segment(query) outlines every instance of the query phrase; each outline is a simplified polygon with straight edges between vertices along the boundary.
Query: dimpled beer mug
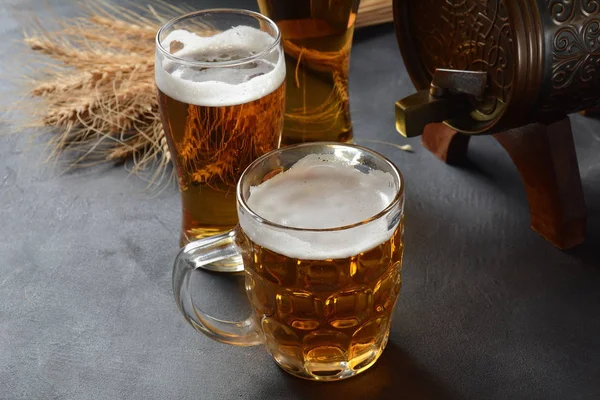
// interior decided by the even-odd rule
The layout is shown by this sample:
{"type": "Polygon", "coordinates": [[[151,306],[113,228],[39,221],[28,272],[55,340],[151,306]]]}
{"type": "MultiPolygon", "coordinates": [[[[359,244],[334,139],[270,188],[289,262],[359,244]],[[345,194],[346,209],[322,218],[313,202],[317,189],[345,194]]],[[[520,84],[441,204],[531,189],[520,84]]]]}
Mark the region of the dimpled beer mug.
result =
{"type": "MultiPolygon", "coordinates": [[[[180,242],[182,246],[193,240],[229,231],[236,225],[235,187],[242,172],[254,159],[280,146],[285,98],[285,66],[279,31],[274,23],[258,13],[242,10],[215,9],[196,12],[172,19],[159,30],[156,40],[155,80],[158,91],[159,106],[170,154],[177,173],[183,212],[180,242]]],[[[236,270],[236,261],[227,266],[214,264],[207,266],[214,270],[236,270]]]]}
{"type": "Polygon", "coordinates": [[[349,104],[348,75],[351,46],[359,0],[258,0],[260,11],[274,21],[280,29],[288,74],[286,78],[286,108],[282,141],[283,145],[315,141],[329,141],[352,142],[353,134],[349,104]]]}
{"type": "Polygon", "coordinates": [[[395,305],[400,290],[403,249],[403,215],[404,194],[403,179],[397,168],[388,160],[371,150],[357,146],[328,142],[291,145],[271,152],[254,161],[242,175],[237,187],[237,207],[239,225],[228,233],[188,243],[176,257],[173,274],[174,295],[179,308],[185,318],[195,329],[220,342],[243,346],[263,344],[279,366],[293,375],[318,381],[335,381],[353,376],[372,366],[386,347],[395,305]],[[247,320],[236,322],[222,321],[202,312],[202,293],[196,289],[199,281],[211,277],[200,270],[203,264],[242,256],[247,293],[253,313],[247,320]]]}

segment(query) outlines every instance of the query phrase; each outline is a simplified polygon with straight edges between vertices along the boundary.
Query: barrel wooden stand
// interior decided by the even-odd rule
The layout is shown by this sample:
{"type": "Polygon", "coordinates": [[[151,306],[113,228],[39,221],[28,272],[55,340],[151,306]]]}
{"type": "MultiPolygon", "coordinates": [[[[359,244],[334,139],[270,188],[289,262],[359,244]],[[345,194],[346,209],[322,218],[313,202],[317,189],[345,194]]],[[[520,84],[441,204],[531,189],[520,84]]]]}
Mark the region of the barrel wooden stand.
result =
{"type": "MultiPolygon", "coordinates": [[[[560,249],[569,249],[583,242],[585,237],[586,219],[586,210],[570,122],[568,116],[552,124],[534,123],[493,135],[509,154],[519,172],[527,194],[531,219],[531,228],[560,249]]],[[[443,124],[436,123],[427,125],[422,136],[423,145],[443,161],[450,164],[458,164],[466,158],[470,136],[461,134],[443,124]]]]}

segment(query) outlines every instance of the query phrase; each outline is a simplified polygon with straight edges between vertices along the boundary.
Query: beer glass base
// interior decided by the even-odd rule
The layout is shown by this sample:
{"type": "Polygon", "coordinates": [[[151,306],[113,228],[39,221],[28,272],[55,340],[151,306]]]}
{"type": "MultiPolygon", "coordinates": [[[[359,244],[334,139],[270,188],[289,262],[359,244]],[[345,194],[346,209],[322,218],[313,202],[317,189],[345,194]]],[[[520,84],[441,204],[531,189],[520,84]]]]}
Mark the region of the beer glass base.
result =
{"type": "Polygon", "coordinates": [[[196,228],[185,228],[181,231],[180,240],[180,247],[184,247],[191,242],[198,240],[216,236],[230,231],[235,227],[235,223],[230,225],[223,225],[206,227],[196,228]]]}
{"type": "Polygon", "coordinates": [[[244,271],[243,259],[239,256],[235,256],[237,257],[230,258],[226,260],[216,262],[200,266],[202,269],[214,272],[223,272],[227,273],[240,272],[244,271]]]}
{"type": "Polygon", "coordinates": [[[274,355],[274,361],[281,369],[290,374],[303,379],[314,381],[326,382],[337,381],[347,379],[357,375],[365,371],[375,364],[383,352],[387,343],[388,336],[387,334],[381,346],[363,353],[347,361],[328,362],[312,361],[307,361],[302,365],[298,365],[298,359],[287,359],[278,355],[274,355]]]}
{"type": "MultiPolygon", "coordinates": [[[[226,227],[200,228],[183,231],[180,238],[180,247],[183,247],[192,242],[198,240],[216,236],[222,234],[229,232],[234,226],[224,226],[226,227]]],[[[199,265],[198,268],[214,272],[222,272],[227,273],[240,272],[244,271],[243,260],[241,256],[235,256],[222,260],[216,261],[206,264],[199,265]]]]}

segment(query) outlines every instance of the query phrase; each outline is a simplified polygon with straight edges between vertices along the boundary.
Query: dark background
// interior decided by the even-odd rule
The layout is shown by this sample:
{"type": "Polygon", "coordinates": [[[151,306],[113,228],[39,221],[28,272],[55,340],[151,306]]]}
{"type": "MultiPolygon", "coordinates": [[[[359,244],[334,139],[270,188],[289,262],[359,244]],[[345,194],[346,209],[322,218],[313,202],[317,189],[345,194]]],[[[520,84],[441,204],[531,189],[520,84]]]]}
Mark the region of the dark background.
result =
{"type": "MultiPolygon", "coordinates": [[[[372,369],[351,380],[326,385],[300,380],[278,370],[262,347],[238,348],[214,342],[192,330],[178,313],[171,291],[171,264],[177,252],[180,212],[178,193],[174,185],[159,193],[146,191],[146,182],[120,167],[103,166],[64,174],[44,161],[48,153],[41,138],[31,131],[0,135],[0,399],[302,399],[600,399],[600,121],[571,116],[588,212],[588,238],[585,244],[565,253],[556,249],[528,228],[528,205],[518,174],[503,149],[489,136],[471,140],[469,167],[448,167],[420,146],[419,139],[405,140],[394,131],[394,101],[414,91],[400,57],[391,24],[356,31],[351,62],[351,108],[357,142],[373,147],[392,159],[404,173],[407,188],[404,284],[386,352],[372,369]],[[410,154],[369,139],[412,145],[416,151],[410,154]]],[[[18,57],[26,53],[21,43],[21,18],[31,9],[41,16],[73,16],[81,12],[71,0],[0,0],[0,106],[11,106],[25,67],[18,57]]],[[[207,310],[225,317],[242,318],[247,310],[239,277],[206,275],[207,310]]],[[[256,8],[254,1],[187,1],[197,9],[211,6],[256,8]]],[[[2,134],[14,130],[14,124],[4,119],[0,124],[2,134]]]]}

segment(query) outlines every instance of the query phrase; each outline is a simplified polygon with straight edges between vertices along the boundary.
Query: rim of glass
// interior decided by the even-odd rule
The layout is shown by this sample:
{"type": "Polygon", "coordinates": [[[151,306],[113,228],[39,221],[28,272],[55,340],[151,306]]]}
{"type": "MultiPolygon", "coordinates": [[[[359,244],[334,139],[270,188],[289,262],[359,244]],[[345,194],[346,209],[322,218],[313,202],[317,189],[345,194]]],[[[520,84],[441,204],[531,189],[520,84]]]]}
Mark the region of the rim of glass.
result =
{"type": "Polygon", "coordinates": [[[281,36],[280,30],[272,20],[262,14],[250,10],[229,8],[212,8],[188,13],[174,18],[165,23],[158,31],[155,38],[157,49],[167,58],[173,61],[191,66],[216,68],[225,67],[239,66],[263,57],[280,44],[281,36]],[[273,43],[258,53],[238,60],[209,62],[189,60],[173,55],[163,47],[160,39],[161,35],[165,30],[170,28],[174,25],[185,20],[209,14],[227,14],[225,13],[250,16],[267,23],[275,31],[275,37],[273,43]]]}
{"type": "Polygon", "coordinates": [[[263,155],[252,162],[244,171],[240,177],[237,185],[236,196],[238,204],[255,220],[260,223],[273,227],[291,231],[312,232],[325,232],[340,231],[354,228],[368,224],[383,217],[403,199],[404,195],[404,178],[398,167],[386,157],[376,151],[366,147],[354,144],[348,144],[336,142],[312,142],[292,145],[273,150],[263,155]],[[395,177],[399,183],[399,187],[393,200],[384,209],[368,219],[351,224],[330,228],[302,228],[282,225],[271,221],[262,217],[256,213],[249,207],[244,198],[242,191],[242,184],[247,174],[260,163],[277,153],[281,153],[297,149],[303,147],[336,147],[356,149],[369,154],[379,159],[389,166],[395,177]]]}

